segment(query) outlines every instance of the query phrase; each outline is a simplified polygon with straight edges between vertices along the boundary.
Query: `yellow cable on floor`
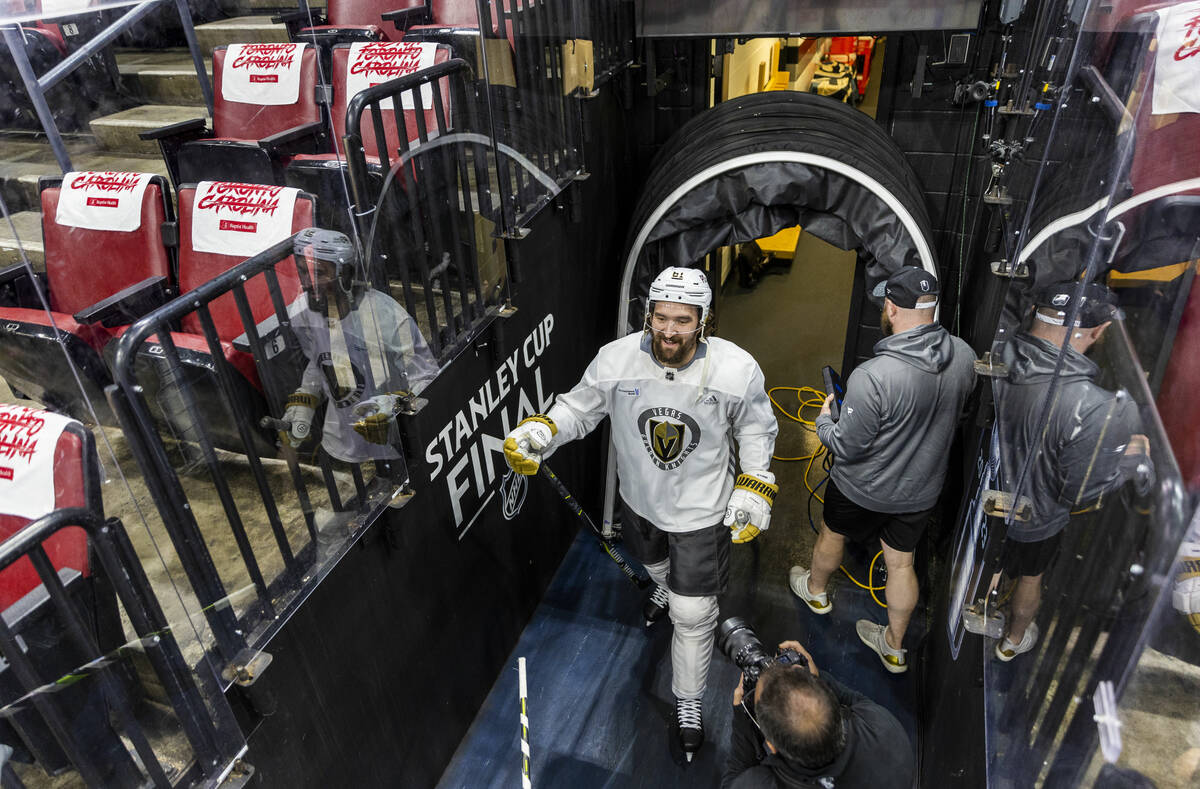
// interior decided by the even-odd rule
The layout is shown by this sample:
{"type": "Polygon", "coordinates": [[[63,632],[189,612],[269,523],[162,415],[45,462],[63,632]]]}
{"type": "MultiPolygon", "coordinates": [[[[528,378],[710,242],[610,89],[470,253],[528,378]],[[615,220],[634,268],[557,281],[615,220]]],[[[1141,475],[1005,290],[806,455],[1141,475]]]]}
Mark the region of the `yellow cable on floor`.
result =
{"type": "MultiPolygon", "coordinates": [[[[821,408],[826,398],[826,393],[813,387],[774,386],[768,389],[767,393],[771,402],[784,416],[815,432],[815,419],[805,419],[802,415],[804,408],[821,408]],[[795,414],[786,409],[772,394],[777,391],[795,391],[800,404],[795,414]],[[811,393],[813,397],[803,398],[804,393],[811,393]]],[[[808,455],[797,457],[781,457],[773,454],[772,459],[784,462],[808,461],[803,477],[807,490],[818,501],[824,504],[824,500],[815,490],[809,480],[809,476],[814,460],[825,454],[826,448],[822,445],[808,455]]],[[[887,585],[879,586],[860,583],[842,564],[838,567],[848,579],[857,586],[868,591],[875,602],[886,610],[887,605],[876,596],[876,592],[885,589],[887,585]]],[[[873,578],[874,566],[883,553],[881,549],[871,561],[867,578],[873,578]]]]}

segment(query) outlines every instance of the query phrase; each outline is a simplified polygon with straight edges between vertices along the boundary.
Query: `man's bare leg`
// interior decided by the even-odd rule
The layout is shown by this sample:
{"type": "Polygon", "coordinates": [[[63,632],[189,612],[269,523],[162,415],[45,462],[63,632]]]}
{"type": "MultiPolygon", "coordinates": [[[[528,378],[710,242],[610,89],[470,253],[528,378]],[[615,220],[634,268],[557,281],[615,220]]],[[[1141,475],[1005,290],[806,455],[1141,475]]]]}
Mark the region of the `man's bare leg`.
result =
{"type": "Polygon", "coordinates": [[[1042,585],[1042,574],[1035,576],[1020,576],[1013,591],[1011,606],[1011,619],[1007,636],[1010,642],[1018,645],[1024,637],[1026,629],[1033,620],[1039,607],[1042,585]]]}
{"type": "Polygon", "coordinates": [[[888,577],[885,589],[885,595],[889,625],[886,634],[887,645],[895,649],[903,649],[903,639],[918,599],[919,589],[918,582],[913,566],[913,553],[894,549],[881,540],[885,563],[887,567],[888,577]]]}
{"type": "Polygon", "coordinates": [[[829,529],[822,519],[821,527],[813,552],[811,571],[811,575],[808,582],[809,591],[813,594],[821,594],[825,592],[830,578],[840,565],[844,554],[845,537],[829,529]]]}

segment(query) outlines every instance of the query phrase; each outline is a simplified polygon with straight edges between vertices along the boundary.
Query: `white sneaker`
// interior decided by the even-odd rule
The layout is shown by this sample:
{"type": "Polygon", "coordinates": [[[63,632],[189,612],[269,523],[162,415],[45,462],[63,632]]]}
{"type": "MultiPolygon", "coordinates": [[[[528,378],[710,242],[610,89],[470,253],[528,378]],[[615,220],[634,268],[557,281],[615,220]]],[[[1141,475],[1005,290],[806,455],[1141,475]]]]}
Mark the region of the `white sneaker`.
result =
{"type": "Polygon", "coordinates": [[[798,566],[793,566],[789,573],[789,585],[794,594],[805,602],[811,611],[819,615],[829,614],[832,610],[832,605],[828,598],[828,592],[818,594],[812,593],[809,588],[808,582],[811,576],[811,570],[798,566]]]}
{"type": "Polygon", "coordinates": [[[998,643],[995,649],[995,655],[1001,662],[1009,662],[1019,655],[1030,651],[1036,643],[1039,636],[1039,630],[1036,624],[1031,622],[1027,627],[1021,641],[1015,645],[1010,640],[1007,635],[998,643]]]}
{"type": "Polygon", "coordinates": [[[856,622],[856,630],[861,641],[878,654],[885,669],[891,673],[902,673],[907,672],[906,649],[894,649],[886,642],[886,634],[887,626],[863,619],[856,622]]]}

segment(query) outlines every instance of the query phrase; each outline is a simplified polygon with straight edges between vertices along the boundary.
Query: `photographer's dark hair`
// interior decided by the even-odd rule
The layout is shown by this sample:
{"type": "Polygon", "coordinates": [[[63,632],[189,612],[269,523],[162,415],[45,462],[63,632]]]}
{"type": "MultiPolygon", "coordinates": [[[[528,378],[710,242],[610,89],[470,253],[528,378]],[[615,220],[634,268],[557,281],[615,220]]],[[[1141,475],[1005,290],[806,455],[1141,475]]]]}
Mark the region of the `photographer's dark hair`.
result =
{"type": "Polygon", "coordinates": [[[832,690],[805,667],[775,665],[764,670],[758,681],[760,693],[755,703],[755,714],[764,735],[786,759],[806,768],[819,768],[833,762],[845,747],[845,736],[841,706],[832,690]]]}

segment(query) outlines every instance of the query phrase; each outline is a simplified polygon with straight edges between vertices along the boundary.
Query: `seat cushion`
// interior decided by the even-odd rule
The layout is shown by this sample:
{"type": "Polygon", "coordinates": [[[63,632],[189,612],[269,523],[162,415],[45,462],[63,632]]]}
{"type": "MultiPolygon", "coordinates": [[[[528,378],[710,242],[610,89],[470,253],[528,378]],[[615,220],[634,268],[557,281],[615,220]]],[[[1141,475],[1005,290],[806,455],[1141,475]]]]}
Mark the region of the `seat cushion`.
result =
{"type": "MultiPolygon", "coordinates": [[[[170,336],[184,363],[191,363],[201,366],[209,366],[203,359],[211,356],[207,341],[203,335],[184,332],[171,332],[170,336]]],[[[222,340],[220,344],[225,360],[241,375],[257,389],[261,387],[254,359],[252,354],[238,350],[231,342],[222,340]]],[[[144,351],[156,356],[162,353],[157,350],[158,342],[154,334],[145,342],[144,351]]],[[[129,327],[121,327],[116,333],[117,337],[122,336],[129,327]]]]}
{"type": "Polygon", "coordinates": [[[47,340],[53,340],[52,332],[54,327],[61,331],[74,335],[99,353],[112,337],[111,331],[97,324],[93,325],[77,323],[70,314],[55,312],[48,313],[41,309],[11,308],[0,308],[0,323],[17,322],[47,327],[47,340]]]}

